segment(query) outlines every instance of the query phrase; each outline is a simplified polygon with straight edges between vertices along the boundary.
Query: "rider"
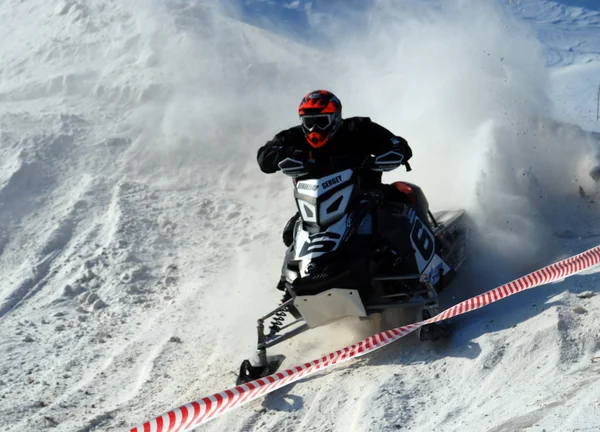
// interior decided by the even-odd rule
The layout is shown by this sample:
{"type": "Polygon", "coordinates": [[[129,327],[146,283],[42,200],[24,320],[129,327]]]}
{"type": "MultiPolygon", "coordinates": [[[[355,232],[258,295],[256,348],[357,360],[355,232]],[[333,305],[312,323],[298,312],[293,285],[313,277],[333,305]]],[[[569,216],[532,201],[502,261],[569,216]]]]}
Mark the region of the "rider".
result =
{"type": "MultiPolygon", "coordinates": [[[[406,140],[398,136],[366,117],[355,117],[342,119],[342,106],[340,100],[331,92],[324,90],[317,90],[307,94],[302,100],[298,109],[301,125],[282,131],[258,150],[257,159],[261,170],[266,173],[273,173],[280,170],[279,163],[288,158],[303,163],[307,170],[306,174],[321,161],[328,161],[333,157],[346,157],[361,162],[372,156],[372,162],[368,170],[360,170],[361,187],[386,190],[386,186],[381,183],[382,171],[390,171],[404,164],[410,170],[408,160],[412,157],[412,152],[406,140]]],[[[293,241],[293,230],[296,220],[300,217],[298,213],[289,220],[284,229],[283,236],[284,244],[289,247],[293,241]]]]}

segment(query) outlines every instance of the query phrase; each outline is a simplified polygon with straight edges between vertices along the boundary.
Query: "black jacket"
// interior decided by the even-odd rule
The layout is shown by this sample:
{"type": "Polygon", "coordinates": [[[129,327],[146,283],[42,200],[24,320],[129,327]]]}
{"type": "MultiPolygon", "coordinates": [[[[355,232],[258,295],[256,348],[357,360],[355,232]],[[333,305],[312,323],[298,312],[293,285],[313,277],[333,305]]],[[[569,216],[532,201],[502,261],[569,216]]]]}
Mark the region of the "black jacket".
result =
{"type": "MultiPolygon", "coordinates": [[[[352,117],[344,120],[339,130],[323,147],[315,149],[309,145],[300,126],[296,126],[278,133],[275,137],[258,150],[257,159],[261,170],[266,173],[273,173],[279,170],[278,163],[288,157],[301,155],[307,159],[314,159],[316,167],[330,166],[331,160],[337,160],[335,171],[358,166],[369,156],[379,156],[389,151],[394,150],[404,155],[404,163],[412,157],[412,152],[406,140],[393,134],[388,130],[374,122],[367,117],[352,117]]],[[[367,171],[361,176],[365,185],[376,185],[381,183],[381,172],[367,171]]]]}

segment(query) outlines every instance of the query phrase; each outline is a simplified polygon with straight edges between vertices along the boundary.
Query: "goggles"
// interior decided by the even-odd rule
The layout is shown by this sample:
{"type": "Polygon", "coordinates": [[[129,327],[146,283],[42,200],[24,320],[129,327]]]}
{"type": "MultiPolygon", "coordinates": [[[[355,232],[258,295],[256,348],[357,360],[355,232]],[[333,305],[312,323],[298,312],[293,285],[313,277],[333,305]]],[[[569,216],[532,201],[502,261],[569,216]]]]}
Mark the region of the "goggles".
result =
{"type": "Polygon", "coordinates": [[[312,132],[316,129],[318,130],[325,131],[333,125],[336,116],[332,113],[333,114],[307,115],[301,116],[301,121],[303,126],[305,130],[312,132]]]}

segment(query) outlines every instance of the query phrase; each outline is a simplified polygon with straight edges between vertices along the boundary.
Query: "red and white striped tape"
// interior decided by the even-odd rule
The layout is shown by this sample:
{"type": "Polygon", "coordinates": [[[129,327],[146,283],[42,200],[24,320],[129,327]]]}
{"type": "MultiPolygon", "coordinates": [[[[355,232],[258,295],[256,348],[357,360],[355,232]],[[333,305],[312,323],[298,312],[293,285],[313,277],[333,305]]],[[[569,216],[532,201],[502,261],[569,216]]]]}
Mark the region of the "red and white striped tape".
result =
{"type": "Polygon", "coordinates": [[[244,404],[311,374],[329,367],[366,354],[381,348],[403,337],[424,325],[444,320],[475,310],[519,292],[568,277],[590,268],[600,263],[600,245],[587,251],[548,266],[487,292],[464,301],[427,320],[386,331],[370,337],[356,344],[308,363],[226,390],[187,404],[168,412],[163,415],[130,430],[130,432],[186,432],[244,404]]]}

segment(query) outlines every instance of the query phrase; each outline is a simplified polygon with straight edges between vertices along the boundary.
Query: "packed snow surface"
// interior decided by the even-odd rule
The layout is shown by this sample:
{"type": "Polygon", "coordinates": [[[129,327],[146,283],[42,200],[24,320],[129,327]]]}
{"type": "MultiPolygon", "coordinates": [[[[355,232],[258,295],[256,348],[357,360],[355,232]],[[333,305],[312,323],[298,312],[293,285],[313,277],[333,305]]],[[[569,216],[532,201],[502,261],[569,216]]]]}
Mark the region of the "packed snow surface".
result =
{"type": "MultiPolygon", "coordinates": [[[[231,387],[240,362],[254,351],[256,318],[278,304],[280,294],[274,289],[283,256],[281,228],[295,209],[287,177],[261,174],[255,162],[256,149],[280,130],[295,124],[297,103],[308,90],[327,87],[341,98],[346,116],[365,115],[408,139],[414,152],[412,173],[392,172],[385,180],[405,179],[422,185],[433,209],[466,208],[477,227],[471,259],[441,301],[447,306],[547,264],[600,244],[598,187],[588,172],[598,165],[598,87],[600,83],[600,7],[595,0],[410,1],[328,2],[322,1],[62,0],[4,0],[0,9],[0,417],[5,431],[122,431],[182,404],[231,387]]],[[[455,320],[450,340],[423,344],[410,337],[369,356],[289,386],[207,424],[203,430],[332,431],[600,431],[600,278],[593,272],[533,290],[455,320]]],[[[281,347],[289,367],[358,341],[359,330],[333,326],[308,333],[281,347]]]]}

